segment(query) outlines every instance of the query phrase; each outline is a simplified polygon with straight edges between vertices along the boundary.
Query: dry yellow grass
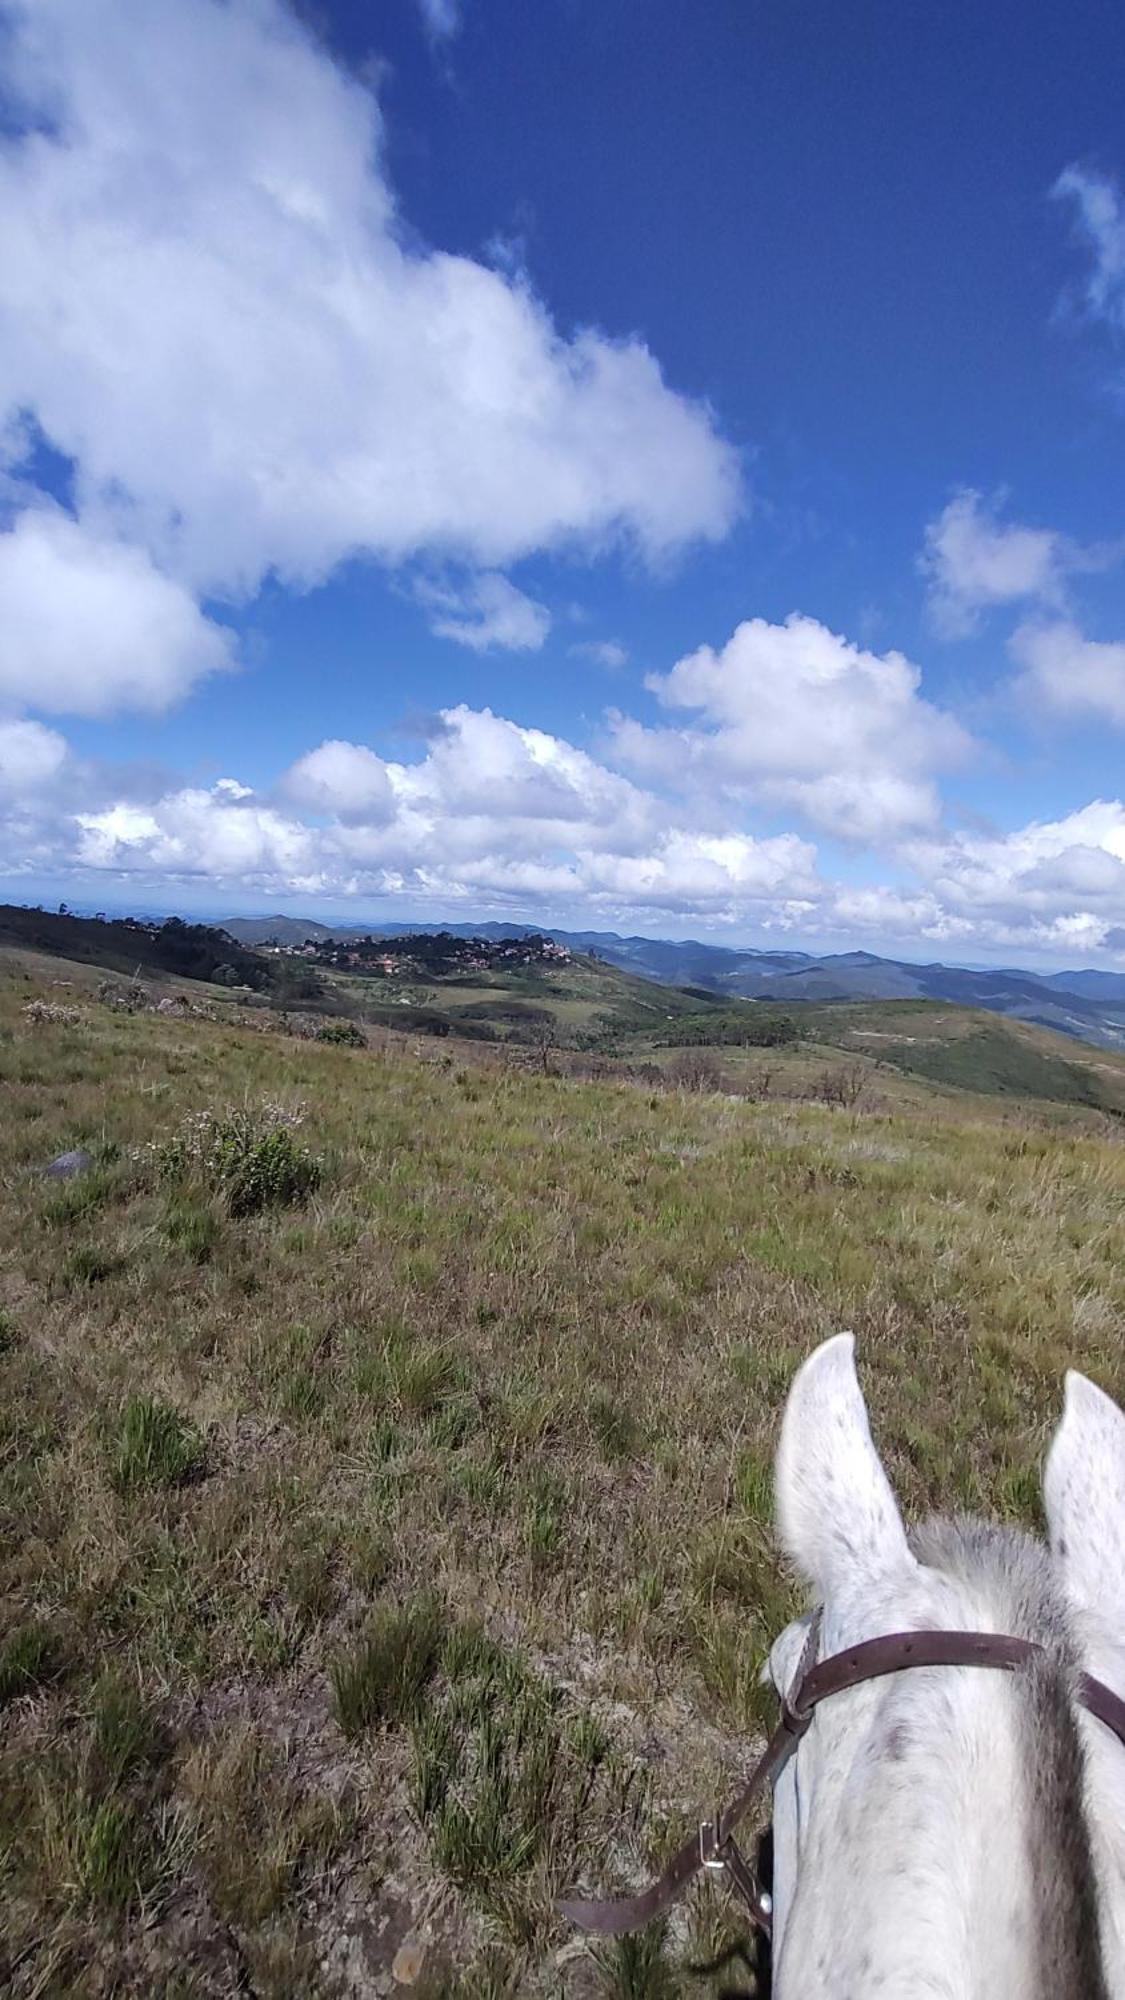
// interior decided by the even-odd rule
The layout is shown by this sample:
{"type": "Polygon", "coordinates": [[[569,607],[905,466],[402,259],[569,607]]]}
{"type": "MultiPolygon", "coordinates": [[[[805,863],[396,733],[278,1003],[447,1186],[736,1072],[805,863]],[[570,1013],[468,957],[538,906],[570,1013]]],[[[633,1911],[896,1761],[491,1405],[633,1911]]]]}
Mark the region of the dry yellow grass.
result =
{"type": "Polygon", "coordinates": [[[0,963],[0,1619],[0,1970],[15,1993],[375,1994],[403,1946],[424,1945],[419,1991],[670,1994],[727,1921],[710,1899],[686,1906],[664,1940],[608,1957],[578,1949],[550,1915],[560,1881],[635,1878],[746,1759],[762,1710],[756,1667],[791,1598],[770,1547],[769,1474],[776,1420],[793,1366],[819,1337],[853,1326],[881,1438],[911,1507],[959,1504],[1034,1519],[1039,1455],[1071,1362],[1118,1392],[1125,1291],[1125,1156],[1108,1121],[909,1086],[881,1106],[849,1112],[802,1100],[758,1103],[517,1071],[462,1050],[324,1047],[247,1024],[109,1012],[86,974],[13,957],[0,963]],[[321,1175],[302,1200],[238,1214],[209,1154],[172,1162],[160,1149],[202,1111],[265,1135],[281,1107],[321,1175]],[[58,1184],[38,1169],[74,1145],[95,1156],[89,1174],[58,1184]],[[79,1010],[77,1022],[24,1015],[34,997],[79,1010]]]}

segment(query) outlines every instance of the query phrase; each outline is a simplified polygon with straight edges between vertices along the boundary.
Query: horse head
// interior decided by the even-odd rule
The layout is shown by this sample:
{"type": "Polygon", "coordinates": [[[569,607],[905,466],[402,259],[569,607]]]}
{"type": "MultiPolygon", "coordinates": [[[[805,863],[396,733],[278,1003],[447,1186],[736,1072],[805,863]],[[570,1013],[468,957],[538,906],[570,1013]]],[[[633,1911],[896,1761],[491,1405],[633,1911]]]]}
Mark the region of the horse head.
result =
{"type": "MultiPolygon", "coordinates": [[[[1097,1720],[1078,1717],[1080,1669],[1100,1672],[1119,1693],[1125,1688],[1120,1640],[1125,1631],[1125,1416],[1082,1377],[1069,1377],[1066,1410],[1049,1458],[1045,1491],[1053,1554],[1022,1533],[969,1519],[935,1521],[909,1534],[872,1435],[849,1334],[816,1349],[793,1379],[775,1465],[780,1540],[819,1606],[817,1653],[834,1657],[887,1633],[998,1634],[1028,1644],[1028,1659],[1010,1674],[957,1663],[862,1680],[822,1702],[776,1785],[774,1829],[774,1991],[779,2000],[878,1991],[899,1995],[1125,1994],[1120,1943],[1125,1852],[1125,1750],[1097,1720]]],[[[807,1618],[786,1629],[772,1648],[769,1670],[780,1693],[789,1689],[810,1637],[807,1618]]]]}

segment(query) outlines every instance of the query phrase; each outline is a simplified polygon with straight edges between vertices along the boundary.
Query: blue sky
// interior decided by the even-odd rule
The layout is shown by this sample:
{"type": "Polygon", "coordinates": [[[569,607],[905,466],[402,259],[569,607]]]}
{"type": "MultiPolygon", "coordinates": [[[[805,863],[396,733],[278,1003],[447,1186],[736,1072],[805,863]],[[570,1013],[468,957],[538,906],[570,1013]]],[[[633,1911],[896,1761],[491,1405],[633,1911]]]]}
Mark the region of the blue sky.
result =
{"type": "Polygon", "coordinates": [[[1124,16],[1099,0],[1068,9],[733,0],[441,0],[0,0],[0,894],[97,906],[465,918],[475,915],[951,959],[1125,964],[1125,504],[1120,469],[1125,415],[1124,16]]]}

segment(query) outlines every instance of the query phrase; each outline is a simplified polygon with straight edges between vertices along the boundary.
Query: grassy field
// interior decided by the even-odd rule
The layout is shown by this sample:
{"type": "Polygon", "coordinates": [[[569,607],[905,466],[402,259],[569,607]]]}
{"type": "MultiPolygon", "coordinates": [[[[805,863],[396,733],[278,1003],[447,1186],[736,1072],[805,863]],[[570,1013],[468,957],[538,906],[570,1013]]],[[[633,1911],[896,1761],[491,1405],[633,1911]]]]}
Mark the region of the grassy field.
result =
{"type": "MultiPolygon", "coordinates": [[[[559,1887],[636,1882],[746,1765],[765,1712],[757,1668],[794,1601],[771,1548],[769,1475],[779,1409],[795,1363],[825,1334],[853,1326],[880,1438],[910,1507],[961,1505],[1034,1521],[1040,1454],[1071,1362],[1119,1394],[1125,1279],[1125,1161],[1118,1122],[1100,1111],[956,1087],[873,1054],[884,1027],[832,1010],[841,1043],[721,1054],[722,1066],[794,1064],[762,1100],[519,1068],[499,1050],[384,1035],[355,1050],[282,1033],[276,1016],[227,1006],[210,1018],[107,1007],[90,969],[6,954],[0,968],[0,1984],[16,1994],[323,1995],[665,1995],[739,1991],[737,1966],[713,1980],[690,1971],[740,1932],[737,1912],[701,1889],[663,1934],[607,1951],[573,1938],[551,1916],[559,1887]],[[849,1047],[866,1083],[852,1107],[803,1095],[849,1047]],[[71,1182],[43,1176],[53,1155],[81,1145],[94,1164],[71,1182]]],[[[890,1016],[905,1049],[964,1042],[921,1016],[890,1016]]]]}

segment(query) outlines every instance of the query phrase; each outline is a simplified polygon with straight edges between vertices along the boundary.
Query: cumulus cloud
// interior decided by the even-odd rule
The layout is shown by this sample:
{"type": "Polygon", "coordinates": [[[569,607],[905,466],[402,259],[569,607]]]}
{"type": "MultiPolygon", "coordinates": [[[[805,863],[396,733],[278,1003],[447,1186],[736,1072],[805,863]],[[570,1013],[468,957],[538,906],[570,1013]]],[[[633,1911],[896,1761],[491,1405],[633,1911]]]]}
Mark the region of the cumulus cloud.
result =
{"type": "Polygon", "coordinates": [[[1060,715],[1098,719],[1120,727],[1125,725],[1125,642],[1104,642],[1087,639],[1075,624],[1062,620],[1046,624],[1027,623],[1016,630],[1009,643],[1009,652],[1021,670],[1016,687],[1038,705],[1060,715]]]}
{"type": "MultiPolygon", "coordinates": [[[[81,532],[106,551],[129,545],[174,587],[215,599],[252,596],[268,573],[302,589],[359,553],[394,566],[423,553],[493,571],[534,550],[627,543],[655,562],[694,538],[723,537],[739,509],[739,464],[704,406],[670,389],[644,341],[584,329],[564,338],[524,278],[418,244],[400,219],[381,161],[381,123],[372,93],[333,62],[277,0],[9,0],[5,83],[23,126],[0,147],[0,434],[11,444],[27,411],[55,449],[71,458],[81,532]]],[[[143,690],[123,675],[115,700],[186,685],[183,654],[197,645],[183,619],[169,663],[152,662],[143,690]]],[[[87,709],[110,704],[76,668],[66,695],[87,709]]],[[[436,26],[456,12],[430,2],[436,26]]]]}
{"type": "Polygon", "coordinates": [[[866,940],[905,955],[1066,957],[1121,952],[1125,903],[1125,803],[1096,800],[1075,813],[1008,831],[934,831],[901,841],[890,880],[859,884],[825,879],[813,845],[790,831],[765,838],[749,830],[730,808],[707,827],[563,739],[461,706],[444,712],[441,731],[415,762],[383,761],[367,746],[329,741],[301,757],[268,796],[229,776],[212,785],[123,786],[74,759],[57,733],[28,721],[0,725],[0,872],[66,873],[98,896],[112,883],[161,889],[204,881],[213,895],[405,899],[440,916],[455,908],[573,922],[595,916],[607,924],[737,926],[796,938],[866,940]]]}
{"type": "Polygon", "coordinates": [[[521,651],[540,650],[552,623],[547,608],[522,592],[505,577],[495,572],[484,572],[455,585],[422,579],[415,581],[415,596],[428,609],[432,632],[480,652],[497,649],[521,651]]]}
{"type": "Polygon", "coordinates": [[[758,619],[742,623],[720,652],[706,646],[681,660],[667,675],[650,675],[645,683],[665,709],[694,711],[697,719],[685,726],[650,728],[620,714],[613,719],[613,747],[633,769],[652,778],[752,800],[767,809],[795,811],[812,824],[847,840],[878,844],[938,821],[939,803],[933,772],[964,759],[972,745],[958,723],[920,696],[921,671],[897,651],[878,656],[845,640],[811,618],[793,613],[782,626],[758,619]]]}
{"type": "MultiPolygon", "coordinates": [[[[66,801],[40,802],[33,844],[37,865],[120,880],[171,883],[205,880],[218,888],[299,895],[408,895],[441,909],[461,901],[515,911],[531,899],[615,913],[705,911],[722,921],[790,922],[818,894],[815,849],[792,833],[761,839],[741,828],[712,833],[676,821],[664,802],[561,738],[464,706],[448,710],[425,755],[413,763],[384,762],[367,746],[328,741],[306,754],[282,776],[271,798],[227,777],[211,787],[176,785],[153,796],[98,796],[90,775],[77,771],[66,801]]],[[[25,777],[57,756],[40,724],[18,724],[11,757],[25,777]]],[[[0,820],[0,871],[14,872],[29,844],[27,815],[18,802],[0,820]]]]}
{"type": "Polygon", "coordinates": [[[898,858],[901,881],[858,885],[838,883],[827,886],[815,916],[819,929],[851,941],[870,936],[884,950],[889,943],[911,960],[932,952],[954,960],[982,956],[1000,957],[1001,962],[1078,961],[1095,954],[1125,955],[1121,914],[1125,907],[1125,803],[1098,799],[1059,819],[1034,821],[1016,829],[945,832],[904,846],[898,858]]]}
{"type": "Polygon", "coordinates": [[[1057,820],[1035,821],[1012,831],[991,833],[961,832],[930,843],[920,842],[908,855],[935,909],[950,927],[943,934],[1039,950],[1093,951],[1104,947],[1125,906],[1125,805],[1115,800],[1097,800],[1057,820]]]}
{"type": "Polygon", "coordinates": [[[202,614],[190,593],[156,569],[143,550],[83,527],[57,508],[26,509],[0,537],[0,700],[52,712],[99,716],[125,706],[157,711],[167,708],[205,676],[233,665],[232,635],[202,614]]]}
{"type": "Polygon", "coordinates": [[[314,813],[332,815],[344,821],[379,822],[392,811],[394,796],[387,768],[382,759],[368,747],[341,740],[328,740],[299,759],[284,777],[282,790],[293,803],[314,813]]]}
{"type": "Polygon", "coordinates": [[[26,795],[39,793],[61,775],[68,760],[68,745],[58,733],[35,721],[15,719],[0,720],[0,801],[9,801],[26,795]]]}
{"type": "Polygon", "coordinates": [[[948,637],[964,637],[976,629],[983,613],[997,606],[1031,600],[1050,605],[1061,603],[1065,571],[1074,564],[1077,554],[1063,538],[1051,530],[1001,522],[995,505],[984,500],[978,491],[966,489],[956,494],[936,520],[927,525],[920,567],[929,580],[929,609],[936,628],[948,637]]]}
{"type": "Polygon", "coordinates": [[[445,842],[477,848],[495,838],[493,830],[502,825],[513,852],[525,852],[529,841],[551,846],[615,847],[619,852],[638,852],[655,843],[668,814],[665,804],[561,737],[462,704],[442,712],[443,728],[420,763],[388,766],[403,812],[430,828],[441,823],[445,842]]]}
{"type": "Polygon", "coordinates": [[[313,830],[256,801],[246,788],[222,783],[210,788],[187,788],[161,798],[148,807],[122,803],[75,815],[74,863],[77,867],[125,875],[139,871],[178,881],[197,879],[250,882],[281,878],[295,889],[314,893],[324,884],[316,859],[317,842],[313,830]]]}

